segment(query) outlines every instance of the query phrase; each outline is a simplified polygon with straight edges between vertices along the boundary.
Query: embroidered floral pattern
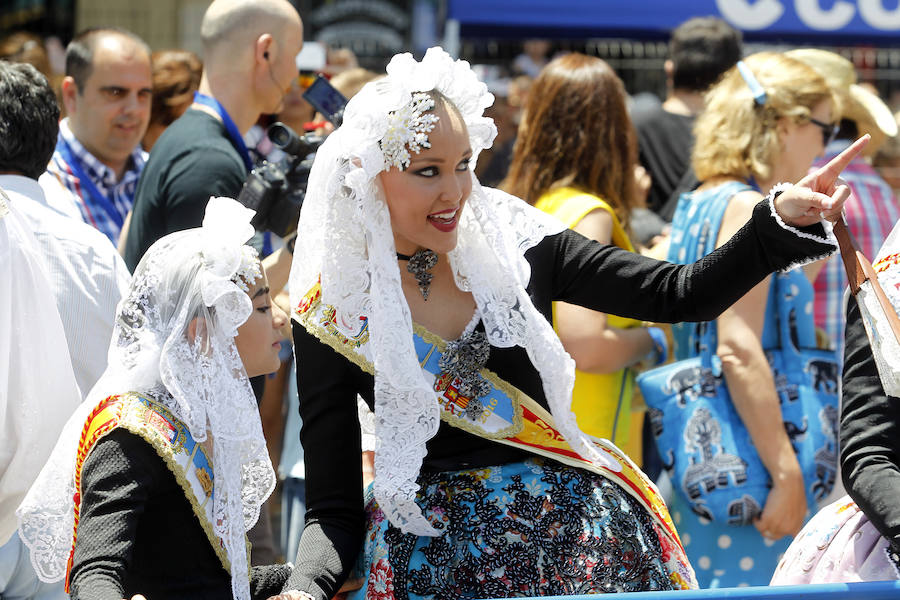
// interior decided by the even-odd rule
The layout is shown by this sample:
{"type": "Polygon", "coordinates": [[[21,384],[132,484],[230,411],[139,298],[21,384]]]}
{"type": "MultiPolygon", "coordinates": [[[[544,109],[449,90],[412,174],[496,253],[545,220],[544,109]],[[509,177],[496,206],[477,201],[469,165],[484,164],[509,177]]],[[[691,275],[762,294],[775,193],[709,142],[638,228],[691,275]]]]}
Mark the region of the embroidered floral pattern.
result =
{"type": "Polygon", "coordinates": [[[442,535],[431,539],[403,533],[386,521],[372,519],[381,512],[370,502],[365,556],[381,558],[370,563],[369,590],[354,598],[381,599],[384,586],[374,590],[370,584],[391,569],[393,597],[399,600],[422,597],[449,599],[581,594],[674,589],[661,559],[663,551],[651,520],[638,504],[614,484],[597,475],[550,461],[531,460],[478,470],[423,474],[419,480],[422,490],[417,501],[442,535]]]}
{"type": "Polygon", "coordinates": [[[389,562],[384,559],[380,559],[372,568],[368,581],[369,596],[376,600],[394,600],[393,575],[389,562]]]}

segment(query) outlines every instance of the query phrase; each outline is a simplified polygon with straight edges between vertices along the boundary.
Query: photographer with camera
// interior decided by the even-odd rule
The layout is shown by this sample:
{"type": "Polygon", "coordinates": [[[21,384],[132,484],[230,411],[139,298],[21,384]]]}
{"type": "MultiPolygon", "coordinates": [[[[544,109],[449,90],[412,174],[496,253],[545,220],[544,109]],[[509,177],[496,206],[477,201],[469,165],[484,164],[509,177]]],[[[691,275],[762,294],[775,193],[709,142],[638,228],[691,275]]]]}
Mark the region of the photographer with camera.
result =
{"type": "Polygon", "coordinates": [[[300,16],[288,0],[215,0],[206,11],[201,26],[204,66],[200,89],[191,108],[165,131],[156,144],[138,185],[130,229],[125,246],[125,261],[132,270],[150,245],[161,237],[174,231],[200,226],[209,196],[237,197],[253,165],[242,136],[262,114],[279,112],[296,73],[294,59],[302,47],[303,31],[300,16]]]}
{"type": "MultiPolygon", "coordinates": [[[[308,103],[318,120],[326,120],[329,129],[320,128],[314,133],[307,133],[301,136],[286,122],[278,121],[269,126],[263,139],[271,146],[265,154],[269,158],[262,160],[252,171],[237,200],[257,213],[252,222],[257,231],[276,234],[286,242],[284,247],[270,254],[263,263],[273,290],[279,290],[286,286],[293,252],[293,237],[307,185],[307,181],[316,150],[323,141],[325,136],[341,124],[347,95],[352,96],[362,85],[343,86],[336,76],[334,86],[322,74],[312,77],[312,83],[305,85],[302,100],[308,103]]],[[[299,128],[310,124],[298,121],[289,110],[276,116],[299,128]]],[[[378,77],[372,72],[371,78],[378,77]]]]}

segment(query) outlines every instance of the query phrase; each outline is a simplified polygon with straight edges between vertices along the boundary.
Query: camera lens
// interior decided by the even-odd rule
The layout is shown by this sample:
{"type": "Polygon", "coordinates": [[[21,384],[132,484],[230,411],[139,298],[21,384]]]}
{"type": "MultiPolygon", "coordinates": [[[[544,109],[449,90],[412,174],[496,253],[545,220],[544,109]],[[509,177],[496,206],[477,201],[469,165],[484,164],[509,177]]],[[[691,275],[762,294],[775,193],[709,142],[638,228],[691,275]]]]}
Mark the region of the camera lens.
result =
{"type": "Polygon", "coordinates": [[[287,127],[280,123],[275,123],[269,127],[267,132],[270,139],[274,144],[282,148],[290,143],[293,136],[291,134],[287,127]]]}

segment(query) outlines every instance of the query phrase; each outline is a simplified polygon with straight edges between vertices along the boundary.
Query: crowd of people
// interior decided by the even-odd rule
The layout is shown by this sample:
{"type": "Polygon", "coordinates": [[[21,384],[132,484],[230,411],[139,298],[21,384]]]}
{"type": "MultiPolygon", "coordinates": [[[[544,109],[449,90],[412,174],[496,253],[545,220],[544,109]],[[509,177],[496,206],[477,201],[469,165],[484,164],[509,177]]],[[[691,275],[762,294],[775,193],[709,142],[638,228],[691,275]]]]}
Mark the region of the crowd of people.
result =
{"type": "Polygon", "coordinates": [[[0,563],[0,598],[215,598],[297,600],[538,596],[900,578],[896,397],[878,362],[889,349],[851,296],[832,229],[842,221],[871,258],[891,305],[900,308],[899,205],[892,185],[897,119],[841,55],[812,49],[744,54],[740,33],[714,17],[695,18],[673,29],[663,102],[637,104],[609,63],[575,51],[551,56],[549,42],[530,39],[505,78],[483,82],[469,64],[433,47],[420,59],[398,53],[381,73],[359,68],[352,56],[304,39],[302,18],[288,0],[214,0],[202,17],[202,56],[181,50],[153,51],[137,34],[118,28],[90,28],[71,39],[59,73],[40,37],[18,33],[0,42],[0,563]],[[273,164],[290,173],[277,201],[295,208],[274,227],[267,206],[246,206],[245,181],[273,164]],[[319,113],[303,94],[323,76],[349,103],[336,115],[319,113]],[[812,350],[817,358],[787,373],[772,353],[787,347],[812,350]],[[702,361],[653,388],[647,375],[694,358],[702,361]],[[269,126],[277,121],[303,136],[300,157],[269,126]],[[797,416],[800,379],[823,403],[797,416]],[[653,402],[668,394],[679,409],[664,415],[653,402]],[[747,482],[761,482],[762,497],[749,495],[747,482]],[[802,443],[814,438],[826,444],[810,453],[802,443]],[[697,407],[716,399],[720,413],[697,407]]]}

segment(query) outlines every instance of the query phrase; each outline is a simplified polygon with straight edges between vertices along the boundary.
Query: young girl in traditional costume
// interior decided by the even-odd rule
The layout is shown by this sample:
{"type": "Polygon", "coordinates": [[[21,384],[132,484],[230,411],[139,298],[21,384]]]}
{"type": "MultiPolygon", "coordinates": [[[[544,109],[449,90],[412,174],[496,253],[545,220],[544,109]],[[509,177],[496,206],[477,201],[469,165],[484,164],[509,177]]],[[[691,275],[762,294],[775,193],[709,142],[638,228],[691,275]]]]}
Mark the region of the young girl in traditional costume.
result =
{"type": "Polygon", "coordinates": [[[136,269],[130,292],[118,307],[107,371],[67,424],[52,455],[18,511],[20,536],[30,549],[32,563],[41,579],[52,582],[65,577],[72,598],[117,599],[140,593],[151,599],[266,598],[281,588],[290,570],[285,565],[249,569],[246,530],[256,521],[261,504],[272,491],[275,481],[248,377],[273,372],[279,365],[279,330],[286,318],[270,300],[268,286],[255,251],[244,243],[253,235],[252,212],[231,199],[211,198],[202,227],[167,235],[152,246],[136,269]]]}
{"type": "Polygon", "coordinates": [[[471,170],[480,151],[490,146],[497,130],[482,114],[493,98],[467,65],[434,48],[418,63],[408,54],[393,57],[385,79],[367,85],[347,106],[344,122],[318,151],[300,220],[291,289],[307,487],[307,520],[285,598],[331,599],[350,575],[363,581],[353,598],[480,598],[688,588],[696,585],[673,524],[655,488],[615,445],[582,434],[570,409],[574,366],[551,325],[551,302],[561,300],[607,313],[655,321],[711,319],[773,270],[834,250],[819,219],[838,215],[847,190],[834,187],[835,175],[861,144],[815,178],[759,204],[751,220],[726,247],[693,265],[675,266],[585,238],[517,198],[480,185],[471,170]],[[363,499],[356,394],[375,410],[375,480],[363,499]],[[811,234],[802,238],[780,225],[780,220],[811,234]]]}

